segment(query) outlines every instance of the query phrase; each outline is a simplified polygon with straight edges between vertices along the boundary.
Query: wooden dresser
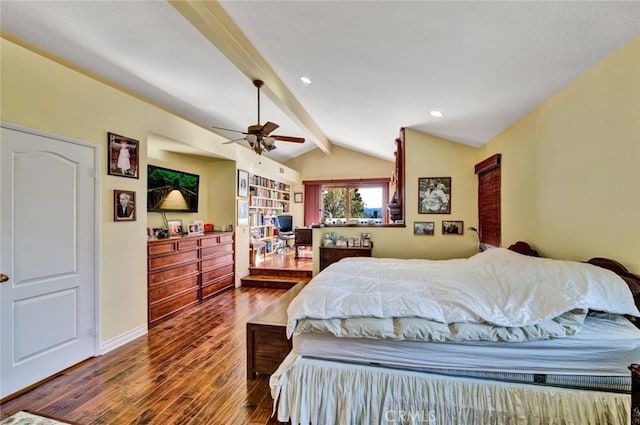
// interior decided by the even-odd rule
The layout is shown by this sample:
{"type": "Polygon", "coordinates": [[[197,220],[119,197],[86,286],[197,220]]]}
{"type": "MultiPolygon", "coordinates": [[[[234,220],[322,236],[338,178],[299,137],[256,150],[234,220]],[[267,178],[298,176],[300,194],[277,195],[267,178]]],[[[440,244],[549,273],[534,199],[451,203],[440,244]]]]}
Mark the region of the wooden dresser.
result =
{"type": "Polygon", "coordinates": [[[343,258],[350,257],[371,257],[373,247],[373,243],[368,247],[319,247],[320,255],[319,270],[321,271],[333,263],[338,261],[343,258]]]}
{"type": "Polygon", "coordinates": [[[235,282],[234,259],[234,234],[230,232],[216,232],[208,234],[195,236],[187,236],[148,241],[148,322],[150,327],[179,311],[211,296],[225,289],[233,288],[235,282]]]}

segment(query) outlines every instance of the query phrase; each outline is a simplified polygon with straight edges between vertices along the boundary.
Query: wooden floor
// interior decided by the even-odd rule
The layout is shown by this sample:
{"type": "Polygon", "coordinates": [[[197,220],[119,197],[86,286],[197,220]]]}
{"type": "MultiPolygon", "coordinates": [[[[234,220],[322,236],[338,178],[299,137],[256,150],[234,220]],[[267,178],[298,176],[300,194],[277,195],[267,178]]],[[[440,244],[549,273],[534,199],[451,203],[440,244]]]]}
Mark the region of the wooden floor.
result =
{"type": "Polygon", "coordinates": [[[265,256],[257,256],[255,267],[258,268],[272,268],[286,270],[307,270],[311,271],[313,268],[312,249],[306,247],[299,249],[299,259],[295,259],[295,252],[294,248],[287,249],[282,254],[272,254],[265,256]]]}
{"type": "Polygon", "coordinates": [[[267,377],[246,380],[246,322],[282,294],[284,290],[256,288],[236,288],[185,311],[181,314],[151,329],[148,334],[102,356],[87,361],[64,372],[59,376],[27,393],[0,406],[0,420],[20,410],[28,410],[84,425],[99,424],[278,424],[274,419],[270,419],[272,406],[267,377]]]}

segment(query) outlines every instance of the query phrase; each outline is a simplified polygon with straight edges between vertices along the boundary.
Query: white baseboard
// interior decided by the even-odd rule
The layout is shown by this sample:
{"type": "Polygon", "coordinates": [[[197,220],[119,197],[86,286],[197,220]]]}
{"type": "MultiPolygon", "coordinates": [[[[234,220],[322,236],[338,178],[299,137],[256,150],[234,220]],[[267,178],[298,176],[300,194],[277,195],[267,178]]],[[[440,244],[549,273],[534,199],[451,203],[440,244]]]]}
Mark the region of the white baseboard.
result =
{"type": "Polygon", "coordinates": [[[135,339],[148,333],[148,325],[144,324],[139,327],[132,330],[100,345],[100,355],[104,354],[125,344],[135,339]]]}

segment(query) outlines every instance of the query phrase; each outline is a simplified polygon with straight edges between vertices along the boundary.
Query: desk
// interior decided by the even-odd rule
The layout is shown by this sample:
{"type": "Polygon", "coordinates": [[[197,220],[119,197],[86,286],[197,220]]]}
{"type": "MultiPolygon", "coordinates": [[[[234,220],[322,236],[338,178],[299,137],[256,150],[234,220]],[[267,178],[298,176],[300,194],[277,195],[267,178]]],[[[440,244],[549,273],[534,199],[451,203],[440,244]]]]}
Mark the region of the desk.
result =
{"type": "MultiPolygon", "coordinates": [[[[264,248],[267,244],[263,241],[257,240],[259,241],[256,241],[250,242],[250,265],[251,267],[255,266],[256,261],[258,253],[260,248],[264,248]]],[[[264,250],[263,253],[263,260],[266,260],[266,250],[264,250]]]]}

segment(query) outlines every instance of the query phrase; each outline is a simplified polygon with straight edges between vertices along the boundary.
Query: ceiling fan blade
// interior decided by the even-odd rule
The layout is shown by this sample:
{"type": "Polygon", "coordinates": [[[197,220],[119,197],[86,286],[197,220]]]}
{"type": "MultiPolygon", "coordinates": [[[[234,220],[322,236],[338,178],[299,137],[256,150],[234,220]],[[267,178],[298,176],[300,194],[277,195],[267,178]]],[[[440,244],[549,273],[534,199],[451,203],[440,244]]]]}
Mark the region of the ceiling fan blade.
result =
{"type": "Polygon", "coordinates": [[[278,135],[272,135],[273,138],[280,141],[290,142],[299,143],[304,143],[306,139],[299,137],[286,136],[278,135]]]}
{"type": "Polygon", "coordinates": [[[226,144],[230,144],[238,141],[242,141],[245,140],[244,136],[243,138],[239,138],[227,141],[222,143],[223,145],[226,144]]]}
{"type": "Polygon", "coordinates": [[[279,125],[269,121],[265,123],[262,129],[262,133],[265,135],[267,135],[279,127],[279,125]]]}
{"type": "Polygon", "coordinates": [[[242,131],[236,130],[220,127],[215,126],[211,126],[211,128],[216,129],[228,131],[244,134],[249,134],[247,133],[242,131]]]}

